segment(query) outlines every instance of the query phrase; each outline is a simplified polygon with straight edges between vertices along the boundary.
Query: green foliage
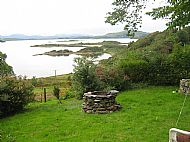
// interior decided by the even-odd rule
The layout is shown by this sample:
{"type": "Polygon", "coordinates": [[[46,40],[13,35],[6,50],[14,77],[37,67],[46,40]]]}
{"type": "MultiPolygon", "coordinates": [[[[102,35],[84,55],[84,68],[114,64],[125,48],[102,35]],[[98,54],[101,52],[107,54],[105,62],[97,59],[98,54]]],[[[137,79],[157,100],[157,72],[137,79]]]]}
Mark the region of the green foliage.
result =
{"type": "Polygon", "coordinates": [[[175,28],[179,29],[183,28],[189,24],[190,22],[190,18],[189,20],[190,14],[190,1],[188,0],[167,0],[167,3],[170,4],[165,6],[156,8],[151,11],[153,12],[150,12],[146,13],[154,18],[152,19],[165,18],[166,18],[170,20],[167,24],[168,28],[175,28]]]}
{"type": "Polygon", "coordinates": [[[8,75],[12,75],[13,74],[13,70],[11,66],[8,65],[5,61],[7,57],[5,53],[4,55],[1,51],[0,54],[0,77],[8,75]]]}
{"type": "Polygon", "coordinates": [[[34,75],[31,80],[32,85],[36,87],[38,85],[38,81],[34,75]]]}
{"type": "Polygon", "coordinates": [[[170,68],[170,75],[173,79],[175,82],[176,83],[181,79],[186,78],[190,78],[190,61],[189,63],[190,57],[190,46],[188,45],[187,47],[187,45],[183,47],[179,46],[176,46],[173,51],[171,55],[170,53],[168,64],[170,68]]]}
{"type": "Polygon", "coordinates": [[[108,91],[112,89],[113,91],[113,89],[118,90],[123,90],[129,88],[129,84],[127,76],[125,76],[124,71],[118,67],[116,66],[99,66],[98,68],[97,66],[96,73],[98,77],[99,77],[102,82],[102,86],[104,87],[104,90],[108,91]]]}
{"type": "Polygon", "coordinates": [[[124,29],[127,30],[128,30],[129,34],[136,32],[138,28],[139,24],[141,24],[142,23],[141,14],[140,15],[144,3],[142,4],[140,4],[138,0],[136,1],[117,0],[115,0],[112,4],[114,7],[112,12],[108,12],[108,16],[105,18],[107,18],[105,22],[114,25],[118,23],[122,23],[124,22],[128,23],[126,24],[124,29]]]}
{"type": "Polygon", "coordinates": [[[59,101],[61,104],[60,97],[60,88],[58,86],[54,86],[53,90],[53,94],[59,101]]]}
{"type": "MultiPolygon", "coordinates": [[[[145,7],[147,7],[151,0],[137,0],[133,1],[125,0],[115,0],[112,4],[114,7],[112,12],[108,12],[108,16],[107,17],[106,22],[111,24],[114,25],[118,23],[126,23],[125,28],[129,33],[133,33],[138,30],[139,27],[141,27],[142,21],[142,12],[145,7]]],[[[154,8],[151,12],[147,12],[147,14],[153,17],[153,19],[164,18],[168,19],[169,21],[167,24],[168,28],[170,28],[175,29],[173,28],[179,29],[183,28],[189,24],[190,22],[190,18],[189,20],[190,14],[190,1],[188,0],[165,0],[164,6],[156,8],[154,8]]]]}
{"type": "MultiPolygon", "coordinates": [[[[124,48],[114,56],[106,62],[101,62],[103,66],[107,67],[103,70],[105,71],[110,69],[115,70],[119,73],[120,79],[118,76],[110,75],[113,81],[111,81],[111,86],[125,86],[125,83],[129,87],[133,88],[132,84],[137,83],[143,83],[155,85],[178,85],[180,79],[186,78],[190,78],[190,61],[189,63],[190,57],[190,46],[188,45],[190,32],[189,27],[187,27],[180,31],[169,30],[162,32],[156,32],[151,34],[144,38],[140,39],[136,42],[129,43],[129,48],[124,48]],[[186,43],[185,46],[181,46],[181,42],[186,43]],[[181,36],[181,39],[178,37],[181,36]]],[[[105,73],[108,75],[107,79],[109,82],[109,72],[105,73]]]]}
{"type": "Polygon", "coordinates": [[[76,97],[75,94],[76,94],[75,90],[71,87],[65,92],[64,99],[68,99],[76,97]]]}
{"type": "Polygon", "coordinates": [[[103,49],[99,47],[86,47],[88,48],[84,48],[78,51],[81,52],[85,52],[83,53],[88,52],[103,52],[103,49]]]}
{"type": "Polygon", "coordinates": [[[58,86],[54,86],[53,93],[53,94],[59,101],[60,97],[60,90],[58,86]]]}
{"type": "Polygon", "coordinates": [[[176,85],[178,84],[180,79],[186,78],[190,78],[190,74],[188,74],[190,71],[190,63],[187,61],[190,60],[190,59],[189,55],[190,51],[189,47],[183,47],[185,48],[178,47],[177,53],[176,50],[175,50],[167,56],[167,54],[163,54],[162,52],[157,52],[155,51],[148,53],[145,52],[140,55],[134,60],[126,61],[128,60],[120,61],[119,60],[120,66],[129,77],[132,82],[143,82],[156,85],[176,85]]]}
{"type": "Polygon", "coordinates": [[[7,76],[5,77],[1,77],[0,80],[0,117],[3,116],[9,115],[17,112],[23,110],[24,106],[26,105],[33,100],[34,96],[33,91],[33,87],[26,78],[18,77],[11,77],[7,76]]]}
{"type": "Polygon", "coordinates": [[[189,42],[190,42],[189,37],[190,39],[190,34],[188,34],[188,31],[184,30],[182,30],[178,32],[177,35],[178,41],[181,42],[182,46],[183,46],[189,42]]]}
{"type": "Polygon", "coordinates": [[[91,60],[87,60],[89,59],[82,57],[84,58],[75,58],[75,64],[76,64],[74,68],[74,72],[72,80],[72,86],[76,93],[78,98],[81,99],[84,93],[87,92],[91,91],[100,90],[101,88],[101,84],[95,72],[96,66],[91,60]]]}
{"type": "Polygon", "coordinates": [[[138,42],[133,42],[130,44],[129,45],[130,48],[132,43],[133,45],[133,47],[136,48],[142,48],[150,45],[155,41],[155,37],[159,34],[159,32],[156,32],[152,33],[143,38],[138,40],[138,42]]]}
{"type": "Polygon", "coordinates": [[[86,57],[97,58],[97,57],[102,55],[104,53],[103,49],[104,50],[103,48],[99,47],[95,47],[97,46],[93,47],[87,47],[80,50],[76,52],[78,55],[81,55],[86,57]]]}

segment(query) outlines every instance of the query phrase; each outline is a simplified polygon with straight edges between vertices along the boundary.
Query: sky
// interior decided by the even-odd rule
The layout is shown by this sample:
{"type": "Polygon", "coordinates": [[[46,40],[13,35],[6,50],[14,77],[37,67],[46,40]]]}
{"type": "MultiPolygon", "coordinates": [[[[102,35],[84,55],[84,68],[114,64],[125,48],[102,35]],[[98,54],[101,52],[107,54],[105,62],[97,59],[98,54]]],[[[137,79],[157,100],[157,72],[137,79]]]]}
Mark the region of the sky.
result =
{"type": "MultiPolygon", "coordinates": [[[[113,26],[109,24],[104,22],[105,21],[106,13],[112,10],[112,4],[113,0],[0,0],[0,35],[20,34],[33,35],[45,35],[68,34],[75,34],[98,35],[102,35],[108,33],[114,32],[118,32],[123,30],[124,25],[120,24],[113,26]]],[[[143,16],[143,24],[141,30],[147,32],[162,31],[166,29],[164,20],[152,20],[152,18],[148,16],[143,16]]]]}

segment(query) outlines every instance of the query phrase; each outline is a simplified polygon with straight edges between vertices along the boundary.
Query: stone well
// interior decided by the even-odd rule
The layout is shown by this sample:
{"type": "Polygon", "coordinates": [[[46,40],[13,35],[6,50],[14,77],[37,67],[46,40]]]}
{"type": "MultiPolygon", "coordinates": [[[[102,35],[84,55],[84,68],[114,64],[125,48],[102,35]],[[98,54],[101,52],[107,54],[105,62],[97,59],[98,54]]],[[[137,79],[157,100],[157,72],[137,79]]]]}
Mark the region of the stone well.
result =
{"type": "Polygon", "coordinates": [[[190,79],[183,79],[181,80],[180,81],[180,87],[179,92],[181,93],[190,95],[190,79]]]}
{"type": "Polygon", "coordinates": [[[109,113],[119,110],[121,107],[119,103],[118,105],[115,99],[117,95],[118,91],[114,90],[112,90],[108,92],[99,91],[84,93],[83,100],[84,100],[83,107],[83,111],[87,113],[99,113],[103,114],[105,113],[109,113]]]}

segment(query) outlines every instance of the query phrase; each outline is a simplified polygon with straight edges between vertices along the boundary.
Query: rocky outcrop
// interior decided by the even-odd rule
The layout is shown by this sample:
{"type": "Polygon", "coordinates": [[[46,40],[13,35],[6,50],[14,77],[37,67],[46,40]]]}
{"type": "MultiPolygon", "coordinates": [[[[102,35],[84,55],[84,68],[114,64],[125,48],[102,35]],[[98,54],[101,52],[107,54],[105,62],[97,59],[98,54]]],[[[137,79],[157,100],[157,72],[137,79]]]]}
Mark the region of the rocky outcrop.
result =
{"type": "Polygon", "coordinates": [[[109,113],[119,110],[121,107],[121,105],[117,103],[115,99],[117,95],[118,91],[114,90],[112,90],[108,92],[103,92],[99,91],[84,93],[83,100],[84,100],[83,107],[84,108],[82,108],[84,112],[89,113],[97,113],[102,114],[109,113]]]}

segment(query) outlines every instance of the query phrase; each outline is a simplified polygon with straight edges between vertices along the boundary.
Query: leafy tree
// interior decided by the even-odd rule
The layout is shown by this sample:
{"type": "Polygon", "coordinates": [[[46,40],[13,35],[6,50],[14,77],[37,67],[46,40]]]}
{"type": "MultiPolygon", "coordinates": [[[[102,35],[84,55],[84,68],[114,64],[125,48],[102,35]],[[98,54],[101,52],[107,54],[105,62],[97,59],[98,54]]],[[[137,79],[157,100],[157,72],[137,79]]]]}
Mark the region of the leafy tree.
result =
{"type": "Polygon", "coordinates": [[[1,51],[0,53],[0,77],[13,74],[13,70],[12,67],[7,64],[5,60],[6,60],[7,56],[7,55],[2,53],[1,51]]]}
{"type": "Polygon", "coordinates": [[[76,64],[74,68],[74,72],[72,80],[72,86],[75,91],[76,94],[79,99],[81,99],[84,93],[87,92],[92,91],[99,90],[101,89],[101,85],[100,81],[97,76],[95,72],[96,66],[93,62],[93,61],[86,59],[88,58],[82,57],[84,58],[75,58],[75,64],[76,64]]]}
{"type": "Polygon", "coordinates": [[[153,9],[153,11],[146,13],[149,15],[153,17],[153,19],[164,18],[169,19],[169,23],[168,21],[167,25],[170,28],[175,28],[179,29],[183,28],[190,23],[190,1],[188,0],[167,0],[167,5],[153,9]]]}
{"type": "MultiPolygon", "coordinates": [[[[126,30],[130,33],[131,32],[135,32],[141,26],[142,22],[142,13],[143,9],[147,7],[148,3],[152,1],[150,0],[115,0],[112,4],[114,7],[112,12],[108,12],[108,16],[107,17],[106,22],[111,24],[114,25],[117,23],[124,23],[126,24],[124,29],[126,30]]],[[[172,28],[172,29],[176,28],[179,29],[183,28],[190,23],[190,1],[188,0],[165,0],[165,5],[161,7],[156,8],[149,12],[146,13],[154,18],[152,19],[165,18],[169,20],[167,24],[168,28],[172,28]]]]}
{"type": "Polygon", "coordinates": [[[36,87],[38,84],[38,82],[35,76],[33,76],[31,80],[32,85],[36,87]]]}

